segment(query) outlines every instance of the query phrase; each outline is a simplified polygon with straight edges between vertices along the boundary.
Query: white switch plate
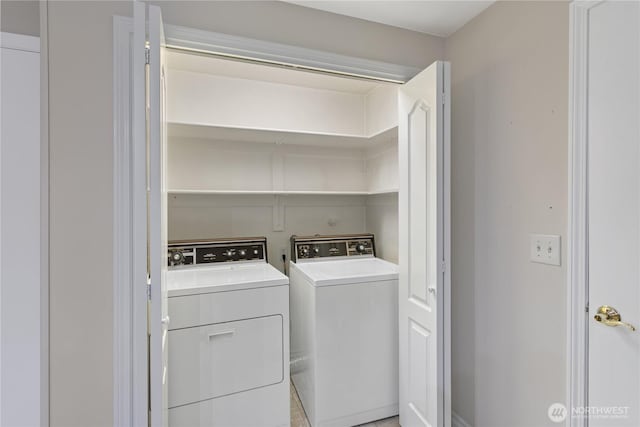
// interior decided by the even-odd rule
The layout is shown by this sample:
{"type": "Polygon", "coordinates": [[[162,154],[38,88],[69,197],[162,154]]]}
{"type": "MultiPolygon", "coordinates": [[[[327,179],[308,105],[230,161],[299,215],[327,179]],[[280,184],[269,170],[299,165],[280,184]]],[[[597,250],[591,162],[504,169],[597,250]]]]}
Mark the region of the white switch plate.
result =
{"type": "Polygon", "coordinates": [[[561,265],[560,254],[560,242],[561,240],[559,235],[553,235],[531,234],[530,237],[530,258],[531,262],[547,264],[559,266],[561,265]]]}

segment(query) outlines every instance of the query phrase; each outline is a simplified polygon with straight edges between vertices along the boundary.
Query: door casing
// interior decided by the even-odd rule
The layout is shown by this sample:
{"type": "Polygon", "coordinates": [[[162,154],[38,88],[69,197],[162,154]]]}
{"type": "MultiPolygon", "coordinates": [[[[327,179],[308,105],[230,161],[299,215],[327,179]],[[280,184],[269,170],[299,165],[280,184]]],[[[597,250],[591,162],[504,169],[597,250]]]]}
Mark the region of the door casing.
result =
{"type": "MultiPolygon", "coordinates": [[[[587,159],[588,148],[587,133],[588,120],[587,113],[588,29],[589,10],[603,2],[599,1],[575,1],[570,4],[570,66],[569,89],[569,175],[568,253],[567,286],[567,357],[566,361],[567,377],[567,408],[582,408],[588,406],[588,280],[588,228],[587,205],[588,200],[587,159]]],[[[587,418],[567,416],[566,425],[572,427],[587,427],[587,418]]]]}
{"type": "MultiPolygon", "coordinates": [[[[140,221],[141,212],[134,207],[134,198],[140,197],[139,172],[132,168],[134,152],[132,133],[145,131],[137,124],[141,119],[131,108],[133,97],[143,95],[134,91],[141,86],[135,83],[142,73],[135,73],[141,64],[132,62],[131,58],[140,57],[131,53],[140,45],[139,39],[131,43],[134,33],[134,19],[127,17],[114,16],[113,26],[114,157],[114,259],[113,263],[114,273],[114,374],[114,426],[122,427],[144,425],[148,421],[147,400],[148,382],[146,365],[147,361],[146,341],[139,326],[144,318],[146,326],[147,307],[139,302],[145,295],[133,285],[133,277],[140,278],[142,273],[136,270],[131,260],[144,249],[136,242],[136,219],[140,221]]],[[[289,65],[299,59],[301,64],[322,64],[324,72],[348,75],[344,70],[354,70],[353,75],[374,80],[385,80],[400,83],[408,80],[421,70],[414,67],[387,63],[292,46],[169,25],[165,25],[167,42],[171,47],[192,50],[194,44],[204,48],[203,53],[212,53],[220,50],[252,52],[257,59],[265,57],[286,59],[289,65]]],[[[448,189],[445,193],[445,214],[448,219],[450,213],[450,198],[448,189]]],[[[445,153],[446,167],[449,171],[450,148],[446,143],[445,153]]],[[[450,360],[450,339],[445,344],[445,360],[450,360]]],[[[445,401],[445,413],[451,413],[451,401],[449,397],[445,401]]],[[[445,243],[445,253],[449,260],[450,240],[447,236],[445,243]]],[[[450,363],[445,363],[445,377],[450,378],[451,372],[450,363]]],[[[451,270],[447,268],[445,272],[445,283],[450,283],[451,270]]],[[[445,323],[445,336],[450,337],[450,321],[445,323]]],[[[445,298],[450,302],[450,285],[445,287],[445,298]]],[[[450,123],[450,110],[445,110],[445,120],[450,123]]],[[[446,189],[450,187],[449,176],[446,172],[446,189]]]]}

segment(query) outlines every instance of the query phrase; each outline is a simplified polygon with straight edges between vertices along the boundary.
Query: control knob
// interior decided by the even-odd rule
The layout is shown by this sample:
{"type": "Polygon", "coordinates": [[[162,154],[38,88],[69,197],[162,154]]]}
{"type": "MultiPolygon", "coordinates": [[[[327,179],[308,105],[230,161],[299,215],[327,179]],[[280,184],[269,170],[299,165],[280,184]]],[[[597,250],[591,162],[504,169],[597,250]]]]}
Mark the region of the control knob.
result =
{"type": "Polygon", "coordinates": [[[172,265],[178,265],[183,263],[184,261],[184,256],[182,251],[173,251],[171,255],[171,261],[172,265]]]}
{"type": "Polygon", "coordinates": [[[317,253],[318,255],[320,251],[319,247],[314,247],[313,249],[313,253],[317,255],[317,253]]]}
{"type": "Polygon", "coordinates": [[[245,257],[246,255],[246,250],[242,249],[240,251],[239,249],[239,254],[241,257],[245,257]]]}
{"type": "Polygon", "coordinates": [[[309,254],[309,249],[306,247],[302,247],[300,250],[300,252],[303,257],[307,257],[309,254]]]}
{"type": "Polygon", "coordinates": [[[231,249],[227,249],[224,253],[224,254],[227,258],[231,258],[232,257],[234,253],[231,249]]]}
{"type": "Polygon", "coordinates": [[[364,253],[365,249],[365,245],[360,243],[356,245],[356,251],[359,253],[364,253]]]}

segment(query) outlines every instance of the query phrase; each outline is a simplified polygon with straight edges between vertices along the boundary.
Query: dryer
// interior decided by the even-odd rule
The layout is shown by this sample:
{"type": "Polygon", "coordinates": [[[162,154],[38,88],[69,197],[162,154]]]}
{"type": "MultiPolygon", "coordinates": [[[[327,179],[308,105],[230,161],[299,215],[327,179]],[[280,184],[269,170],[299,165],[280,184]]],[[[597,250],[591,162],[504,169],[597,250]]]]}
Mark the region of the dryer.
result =
{"type": "Polygon", "coordinates": [[[168,286],[168,309],[170,320],[168,335],[168,416],[170,427],[199,426],[243,427],[250,426],[270,427],[289,426],[290,391],[289,366],[289,278],[267,263],[266,238],[177,241],[169,243],[167,282],[168,286]]]}
{"type": "Polygon", "coordinates": [[[292,379],[312,427],[329,426],[351,426],[398,415],[398,265],[375,257],[374,236],[370,234],[356,235],[291,237],[290,290],[292,379]]]}

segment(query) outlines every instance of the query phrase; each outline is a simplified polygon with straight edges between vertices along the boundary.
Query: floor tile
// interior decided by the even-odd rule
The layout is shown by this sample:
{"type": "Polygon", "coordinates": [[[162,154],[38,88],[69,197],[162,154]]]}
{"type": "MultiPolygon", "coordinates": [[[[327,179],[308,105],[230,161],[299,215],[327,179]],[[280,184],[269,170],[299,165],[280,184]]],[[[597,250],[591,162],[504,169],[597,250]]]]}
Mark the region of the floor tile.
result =
{"type": "Polygon", "coordinates": [[[291,380],[290,393],[291,397],[291,401],[290,405],[291,409],[291,427],[310,427],[310,425],[307,418],[299,398],[292,381],[291,380]]]}
{"type": "Polygon", "coordinates": [[[398,427],[400,426],[399,421],[399,416],[394,416],[396,417],[392,417],[376,421],[375,425],[377,426],[375,427],[398,427]]]}
{"type": "MultiPolygon", "coordinates": [[[[291,383],[290,389],[291,403],[290,405],[291,409],[291,427],[310,427],[310,424],[307,418],[300,400],[292,380],[291,383]]],[[[396,416],[360,425],[359,427],[400,427],[399,422],[399,417],[396,416]]]]}

